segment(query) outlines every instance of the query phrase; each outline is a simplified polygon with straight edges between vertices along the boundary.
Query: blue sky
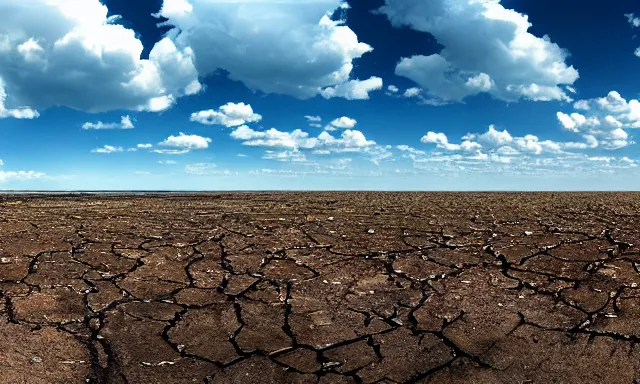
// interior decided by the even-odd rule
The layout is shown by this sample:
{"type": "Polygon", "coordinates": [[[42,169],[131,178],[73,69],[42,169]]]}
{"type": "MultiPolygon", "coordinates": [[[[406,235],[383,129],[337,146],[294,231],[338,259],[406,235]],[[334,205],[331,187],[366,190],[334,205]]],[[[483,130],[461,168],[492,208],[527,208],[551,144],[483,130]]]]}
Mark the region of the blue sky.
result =
{"type": "Polygon", "coordinates": [[[640,113],[636,76],[640,67],[639,8],[626,0],[602,1],[511,0],[159,0],[135,2],[123,0],[37,0],[26,2],[0,0],[0,185],[0,189],[104,189],[197,190],[300,189],[461,190],[624,190],[640,188],[637,148],[640,113]]]}

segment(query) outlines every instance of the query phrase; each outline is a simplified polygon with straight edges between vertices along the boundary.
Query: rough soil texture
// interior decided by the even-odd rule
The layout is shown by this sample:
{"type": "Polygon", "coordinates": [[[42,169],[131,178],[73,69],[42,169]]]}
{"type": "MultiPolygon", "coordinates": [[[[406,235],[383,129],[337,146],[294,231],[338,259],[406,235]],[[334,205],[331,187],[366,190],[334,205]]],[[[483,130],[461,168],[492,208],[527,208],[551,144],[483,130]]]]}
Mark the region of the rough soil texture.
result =
{"type": "Polygon", "coordinates": [[[490,193],[232,193],[196,195],[1,196],[0,203],[0,382],[5,383],[549,383],[639,383],[640,375],[640,194],[490,193]]]}

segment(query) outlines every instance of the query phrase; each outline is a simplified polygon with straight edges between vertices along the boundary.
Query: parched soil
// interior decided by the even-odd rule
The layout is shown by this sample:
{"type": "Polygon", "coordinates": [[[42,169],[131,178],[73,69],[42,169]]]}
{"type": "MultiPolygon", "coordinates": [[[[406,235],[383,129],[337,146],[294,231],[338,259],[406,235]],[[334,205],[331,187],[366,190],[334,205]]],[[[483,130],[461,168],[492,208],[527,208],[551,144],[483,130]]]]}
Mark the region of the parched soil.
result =
{"type": "Polygon", "coordinates": [[[0,383],[249,383],[640,383],[640,193],[222,193],[218,194],[76,195],[0,195],[0,383]]]}

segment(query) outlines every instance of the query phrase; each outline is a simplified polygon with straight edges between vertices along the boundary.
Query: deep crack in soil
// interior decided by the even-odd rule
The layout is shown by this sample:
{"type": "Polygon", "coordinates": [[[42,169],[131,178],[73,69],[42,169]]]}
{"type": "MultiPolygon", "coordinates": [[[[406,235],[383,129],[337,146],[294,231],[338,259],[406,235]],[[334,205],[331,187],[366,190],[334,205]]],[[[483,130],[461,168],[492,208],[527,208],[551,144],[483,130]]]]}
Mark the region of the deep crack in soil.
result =
{"type": "Polygon", "coordinates": [[[640,193],[321,193],[243,193],[116,195],[2,195],[0,206],[0,383],[580,383],[639,383],[640,374],[640,193]]]}

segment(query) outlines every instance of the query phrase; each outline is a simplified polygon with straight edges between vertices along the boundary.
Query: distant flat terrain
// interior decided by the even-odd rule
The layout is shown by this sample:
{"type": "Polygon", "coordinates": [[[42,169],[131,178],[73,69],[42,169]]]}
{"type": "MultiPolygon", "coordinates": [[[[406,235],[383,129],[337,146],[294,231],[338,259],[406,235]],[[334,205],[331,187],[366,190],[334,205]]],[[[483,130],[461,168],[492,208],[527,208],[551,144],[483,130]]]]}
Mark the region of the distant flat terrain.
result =
{"type": "Polygon", "coordinates": [[[640,193],[371,193],[367,192],[271,193],[0,195],[0,382],[5,383],[470,383],[640,383],[640,193]]]}

